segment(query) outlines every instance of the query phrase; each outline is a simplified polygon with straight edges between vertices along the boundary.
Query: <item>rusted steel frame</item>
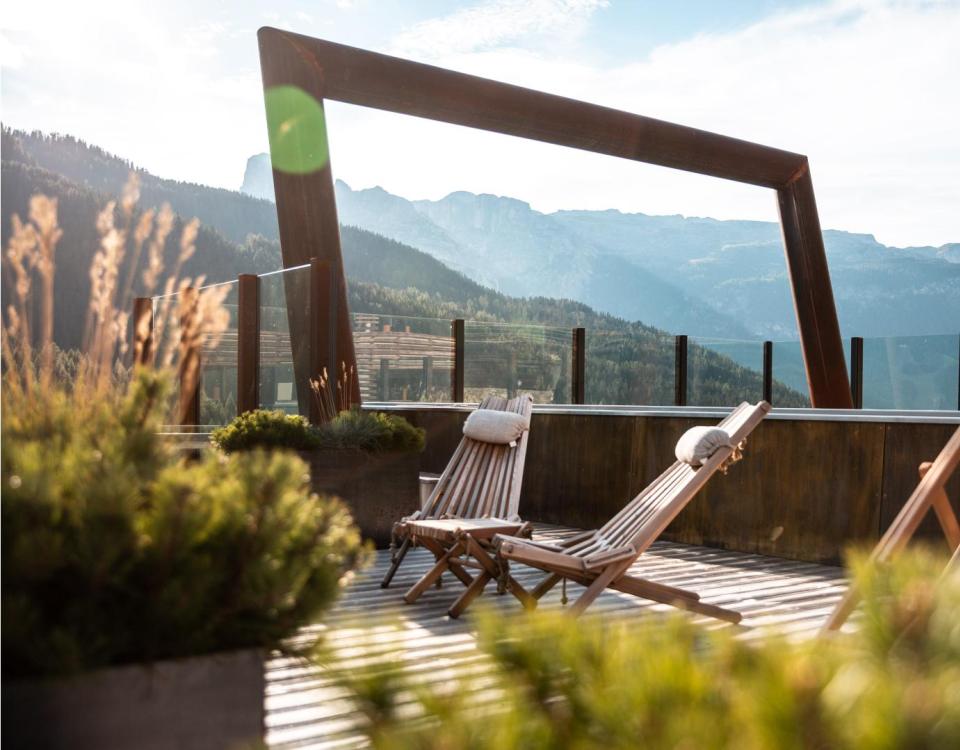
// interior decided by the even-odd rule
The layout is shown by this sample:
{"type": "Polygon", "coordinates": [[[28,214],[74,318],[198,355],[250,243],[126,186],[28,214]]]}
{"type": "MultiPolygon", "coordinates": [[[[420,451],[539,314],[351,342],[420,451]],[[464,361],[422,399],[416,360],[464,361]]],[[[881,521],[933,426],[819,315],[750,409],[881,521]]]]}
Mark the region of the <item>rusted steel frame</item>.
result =
{"type": "Polygon", "coordinates": [[[237,415],[259,408],[260,312],[259,277],[252,274],[241,274],[238,278],[237,366],[237,415]]]}
{"type": "MultiPolygon", "coordinates": [[[[820,227],[806,156],[643,116],[265,27],[258,32],[264,88],[287,84],[304,90],[319,102],[328,99],[541,141],[775,189],[778,193],[786,253],[812,405],[827,408],[849,408],[852,403],[820,227]]],[[[273,170],[284,264],[289,267],[317,253],[343,267],[330,163],[309,175],[291,175],[273,170]]],[[[355,363],[348,320],[341,321],[342,361],[355,363]]],[[[340,309],[346,319],[345,280],[340,309]]]]}
{"type": "MultiPolygon", "coordinates": [[[[341,363],[355,371],[356,361],[345,279],[331,165],[329,159],[322,168],[303,174],[296,174],[274,168],[273,175],[283,267],[287,268],[307,264],[314,258],[329,262],[335,270],[336,331],[327,332],[326,339],[337,342],[334,357],[322,357],[337,364],[330,370],[335,379],[341,363]]],[[[321,108],[323,103],[323,72],[315,62],[298,54],[279,32],[269,33],[262,29],[259,33],[261,68],[264,91],[279,85],[294,85],[313,96],[321,108]]],[[[313,368],[316,358],[302,342],[310,344],[314,333],[310,312],[301,300],[292,299],[290,293],[291,284],[287,284],[287,306],[296,384],[300,409],[313,415],[316,410],[305,383],[318,372],[313,368]]],[[[350,403],[361,404],[359,380],[353,377],[350,403]]]]}
{"type": "Polygon", "coordinates": [[[261,28],[259,35],[262,62],[265,53],[300,61],[303,68],[297,78],[285,81],[323,98],[586,150],[771,188],[779,187],[789,180],[804,157],[791,152],[619,110],[271,28],[261,28]],[[307,88],[311,81],[322,77],[322,89],[307,88]]]}
{"type": "MultiPolygon", "coordinates": [[[[346,308],[338,303],[338,291],[343,275],[342,268],[327,260],[315,257],[310,259],[309,307],[310,311],[309,342],[310,378],[316,378],[325,372],[336,397],[341,387],[347,387],[346,379],[358,389],[355,364],[339,359],[341,334],[339,316],[346,308]],[[342,377],[346,371],[348,378],[342,377]]],[[[310,421],[318,425],[321,420],[319,404],[311,394],[308,413],[310,421]]],[[[352,330],[349,334],[352,350],[352,330]]],[[[355,400],[351,403],[360,403],[355,400]]]]}
{"type": "Polygon", "coordinates": [[[791,283],[811,402],[814,408],[853,408],[853,402],[843,352],[843,346],[809,168],[804,164],[795,180],[777,191],[788,271],[791,283]]]}

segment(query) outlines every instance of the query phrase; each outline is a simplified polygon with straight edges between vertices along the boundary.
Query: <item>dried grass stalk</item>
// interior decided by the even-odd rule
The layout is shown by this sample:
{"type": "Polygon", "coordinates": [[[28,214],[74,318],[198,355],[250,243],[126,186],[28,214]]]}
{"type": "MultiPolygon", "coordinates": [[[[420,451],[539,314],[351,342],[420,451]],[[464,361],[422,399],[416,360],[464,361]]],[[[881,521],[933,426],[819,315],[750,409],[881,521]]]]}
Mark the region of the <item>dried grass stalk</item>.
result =
{"type": "Polygon", "coordinates": [[[315,403],[317,407],[321,422],[328,422],[334,419],[339,413],[350,410],[353,405],[351,396],[356,375],[355,366],[347,368],[345,363],[341,361],[341,371],[335,383],[330,380],[326,367],[317,378],[311,378],[309,382],[315,403]]]}
{"type": "MultiPolygon", "coordinates": [[[[150,209],[134,219],[140,194],[138,177],[132,173],[118,201],[110,201],[96,217],[99,245],[88,270],[91,286],[85,331],[82,362],[71,389],[85,396],[99,395],[115,382],[129,348],[127,338],[133,284],[144,246],[147,250],[142,282],[147,294],[153,291],[163,274],[164,249],[176,217],[166,203],[157,213],[150,209]],[[118,281],[128,242],[132,241],[132,254],[123,285],[118,281]]],[[[30,201],[28,223],[13,215],[11,237],[3,258],[13,278],[13,301],[8,305],[2,339],[5,387],[25,390],[40,398],[50,386],[54,369],[54,296],[55,250],[63,234],[57,222],[57,200],[37,194],[30,201]],[[39,327],[34,331],[32,310],[39,309],[39,327]],[[39,366],[35,362],[35,352],[39,352],[39,366]]],[[[223,285],[199,290],[205,278],[178,279],[183,266],[195,252],[199,223],[195,218],[183,225],[174,272],[166,279],[164,296],[155,304],[153,341],[169,326],[179,334],[174,340],[167,336],[165,352],[145,344],[151,332],[135,330],[137,362],[166,368],[176,363],[183,390],[191,392],[199,385],[201,349],[217,346],[229,324],[229,314],[223,304],[230,287],[223,285]]]]}

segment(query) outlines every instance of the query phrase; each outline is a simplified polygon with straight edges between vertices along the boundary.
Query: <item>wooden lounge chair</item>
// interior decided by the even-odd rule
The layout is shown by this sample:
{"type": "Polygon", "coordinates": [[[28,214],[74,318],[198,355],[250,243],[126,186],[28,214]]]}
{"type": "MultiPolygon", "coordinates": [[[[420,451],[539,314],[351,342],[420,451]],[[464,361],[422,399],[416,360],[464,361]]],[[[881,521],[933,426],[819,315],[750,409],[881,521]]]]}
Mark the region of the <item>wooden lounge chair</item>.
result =
{"type": "MultiPolygon", "coordinates": [[[[770,405],[762,401],[755,405],[744,402],[718,425],[729,433],[734,448],[721,447],[697,469],[678,460],[601,528],[554,544],[546,544],[503,536],[496,537],[497,560],[505,569],[513,560],[551,573],[532,592],[520,594],[537,600],[562,580],[567,579],[588,587],[572,606],[571,614],[580,615],[606,587],[737,623],[742,618],[739,613],[701,602],[698,594],[628,575],[628,570],[685,507],[714,474],[739,458],[747,437],[769,412],[770,405]]],[[[501,568],[501,575],[510,572],[501,568]]]]}
{"type": "MultiPolygon", "coordinates": [[[[871,554],[870,561],[880,563],[886,562],[903,549],[916,531],[930,509],[934,510],[952,552],[949,568],[960,563],[960,526],[945,490],[945,485],[960,464],[960,428],[952,436],[935,460],[921,464],[919,470],[921,480],[871,554]]],[[[840,628],[854,610],[859,600],[859,593],[852,584],[828,618],[820,633],[825,634],[840,628]]]]}
{"type": "MultiPolygon", "coordinates": [[[[520,520],[518,509],[529,432],[525,431],[514,446],[481,442],[464,436],[421,511],[417,511],[394,525],[394,539],[401,543],[397,550],[395,541],[391,565],[380,586],[388,586],[410,547],[416,545],[427,547],[438,560],[434,567],[407,592],[405,599],[409,604],[433,583],[439,584],[442,575],[447,569],[466,585],[474,584],[476,580],[465,570],[466,562],[459,559],[462,554],[485,545],[497,533],[527,535],[529,527],[520,520]]],[[[512,412],[529,418],[532,412],[532,398],[528,393],[509,400],[494,396],[486,397],[478,408],[512,412]]]]}

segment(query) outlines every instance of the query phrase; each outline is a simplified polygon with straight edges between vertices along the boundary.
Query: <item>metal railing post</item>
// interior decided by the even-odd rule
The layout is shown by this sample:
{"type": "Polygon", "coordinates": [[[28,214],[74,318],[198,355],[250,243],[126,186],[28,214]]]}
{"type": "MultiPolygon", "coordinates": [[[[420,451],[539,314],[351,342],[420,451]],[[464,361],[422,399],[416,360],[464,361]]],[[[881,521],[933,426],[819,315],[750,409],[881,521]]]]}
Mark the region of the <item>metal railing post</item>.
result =
{"type": "Polygon", "coordinates": [[[452,375],[452,391],[453,401],[461,404],[464,400],[465,373],[464,368],[465,332],[465,321],[462,319],[456,319],[452,321],[452,328],[454,343],[454,359],[452,375]]]}
{"type": "Polygon", "coordinates": [[[180,322],[182,359],[179,365],[179,425],[187,427],[199,425],[200,417],[201,361],[199,350],[194,346],[189,346],[187,339],[191,317],[197,314],[199,291],[192,286],[183,290],[180,307],[182,311],[180,322]]]}
{"type": "Polygon", "coordinates": [[[237,415],[257,409],[259,404],[260,317],[259,276],[251,274],[241,274],[238,278],[237,364],[237,415]]]}
{"type": "Polygon", "coordinates": [[[850,344],[851,393],[854,409],[863,409],[863,337],[851,337],[850,344]]]}
{"type": "Polygon", "coordinates": [[[577,327],[572,330],[571,404],[585,404],[585,327],[577,327]]]}
{"type": "Polygon", "coordinates": [[[675,389],[674,402],[676,406],[685,406],[687,403],[687,369],[688,337],[685,335],[677,335],[675,338],[675,389]]]}
{"type": "Polygon", "coordinates": [[[763,384],[762,388],[763,394],[763,400],[772,405],[773,403],[773,376],[772,372],[773,366],[773,341],[763,341],[763,362],[762,366],[763,378],[763,384]]]}

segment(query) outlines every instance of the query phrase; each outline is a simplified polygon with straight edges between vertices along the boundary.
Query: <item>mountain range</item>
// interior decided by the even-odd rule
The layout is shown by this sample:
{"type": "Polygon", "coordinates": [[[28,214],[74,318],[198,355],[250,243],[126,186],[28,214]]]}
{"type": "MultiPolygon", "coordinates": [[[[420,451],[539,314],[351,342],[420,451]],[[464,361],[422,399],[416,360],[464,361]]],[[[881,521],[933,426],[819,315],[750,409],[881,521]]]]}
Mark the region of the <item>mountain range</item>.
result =
{"type": "MultiPolygon", "coordinates": [[[[773,222],[721,220],[678,216],[657,216],[613,210],[538,212],[525,202],[513,198],[459,191],[438,200],[408,200],[377,187],[357,191],[337,180],[336,193],[340,220],[418,248],[480,283],[514,296],[553,296],[577,300],[601,311],[676,333],[705,337],[786,340],[796,339],[796,326],[779,225],[773,222]]],[[[841,328],[845,336],[881,337],[926,334],[956,334],[960,324],[960,242],[937,247],[896,248],[880,244],[872,235],[826,230],[824,237],[841,328]]],[[[249,159],[241,191],[269,199],[273,197],[269,157],[264,153],[249,159]]]]}
{"type": "MultiPolygon", "coordinates": [[[[690,404],[727,404],[759,396],[760,346],[751,317],[764,320],[763,303],[736,289],[726,293],[741,300],[750,315],[728,301],[722,311],[708,296],[713,285],[753,287],[740,276],[717,282],[715,267],[725,261],[742,273],[747,247],[783,262],[776,247],[777,226],[755,222],[723,222],[611,212],[538,213],[521,201],[459,192],[440,201],[408,201],[379,189],[353,191],[342,182],[337,185],[343,251],[351,311],[384,315],[544,326],[549,328],[488,327],[490,351],[484,356],[490,367],[504,369],[503,352],[513,349],[527,379],[550,362],[555,375],[541,378],[540,389],[553,387],[562,398],[570,327],[587,328],[587,396],[589,403],[670,404],[673,385],[673,338],[664,329],[724,338],[754,338],[752,343],[733,344],[693,339],[690,346],[690,404]],[[722,243],[716,262],[684,262],[685,270],[701,268],[700,292],[679,289],[659,257],[640,269],[636,256],[609,251],[621,235],[619,222],[649,243],[692,248],[699,241],[703,258],[711,255],[710,243],[722,243]],[[593,267],[577,255],[578,239],[590,226],[593,267]],[[645,319],[606,311],[640,309],[665,323],[655,328],[645,319]],[[553,263],[549,268],[536,265],[540,237],[553,263]],[[489,259],[478,265],[470,246],[489,259]],[[595,307],[573,297],[596,296],[595,307]],[[672,310],[679,323],[672,323],[664,310],[672,310]],[[554,343],[536,343],[541,334],[554,343]]],[[[210,282],[233,280],[238,274],[271,272],[281,266],[275,205],[245,193],[164,179],[73,137],[2,129],[2,235],[6,245],[13,213],[25,215],[30,195],[41,192],[57,198],[64,236],[57,254],[55,340],[66,349],[79,346],[89,288],[87,269],[97,244],[95,216],[108,200],[116,198],[132,170],[140,176],[140,211],[169,202],[178,218],[167,244],[168,266],[175,254],[183,220],[196,216],[201,222],[196,253],[184,269],[186,275],[204,274],[210,282]]],[[[890,249],[866,243],[865,253],[880,257],[879,270],[850,268],[851,288],[837,290],[838,299],[862,291],[866,300],[888,296],[892,310],[876,309],[874,315],[903,314],[897,331],[922,332],[903,300],[911,295],[929,298],[933,331],[945,329],[953,335],[901,357],[887,353],[867,368],[865,388],[876,408],[955,408],[957,359],[956,263],[951,263],[954,247],[890,249]],[[901,289],[891,279],[890,263],[900,263],[901,289]],[[908,384],[896,395],[889,388],[895,366],[897,386],[908,384]]],[[[804,405],[805,385],[797,342],[774,347],[775,405],[804,405]]],[[[262,159],[253,158],[248,168],[245,189],[270,181],[262,159]]],[[[782,325],[792,331],[792,311],[782,325]]],[[[495,377],[507,379],[509,367],[495,377]]]]}
{"type": "MultiPolygon", "coordinates": [[[[473,388],[501,387],[522,377],[524,386],[564,401],[569,395],[570,328],[587,327],[587,398],[590,403],[667,404],[673,399],[674,338],[638,321],[624,320],[572,300],[553,297],[514,297],[492,289],[450,268],[428,253],[358,227],[340,226],[351,312],[388,316],[393,325],[428,326],[440,333],[453,317],[468,319],[467,384],[473,388]]],[[[275,207],[271,202],[242,193],[160,178],[126,161],[70,136],[2,129],[2,240],[8,242],[13,212],[25,216],[31,195],[42,193],[56,198],[63,237],[57,249],[55,285],[56,307],[54,338],[63,349],[79,347],[89,290],[88,269],[98,242],[94,226],[98,210],[118,195],[132,170],[140,177],[140,212],[168,202],[178,215],[166,247],[166,268],[173,264],[184,220],[196,216],[201,222],[195,253],[182,270],[187,277],[203,273],[209,282],[229,281],[239,274],[272,272],[281,266],[275,207]]],[[[744,365],[692,342],[690,349],[690,402],[707,405],[733,403],[760,395],[759,361],[744,365]]],[[[774,401],[783,406],[806,404],[802,382],[793,387],[774,382],[774,401]]],[[[275,284],[261,285],[261,294],[268,299],[275,284]]],[[[223,418],[232,408],[221,400],[218,412],[223,418]]],[[[4,268],[5,295],[11,282],[4,268]]],[[[271,314],[283,316],[284,307],[278,306],[271,314]]],[[[213,400],[205,397],[202,408],[206,411],[213,400]]],[[[123,266],[119,276],[126,277],[130,269],[123,266]]]]}

